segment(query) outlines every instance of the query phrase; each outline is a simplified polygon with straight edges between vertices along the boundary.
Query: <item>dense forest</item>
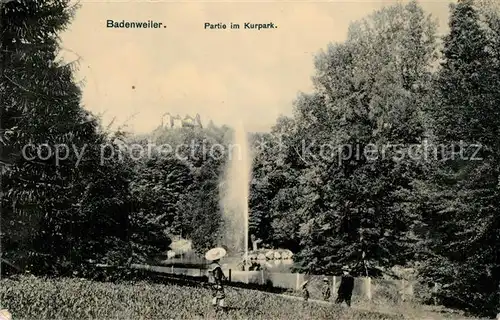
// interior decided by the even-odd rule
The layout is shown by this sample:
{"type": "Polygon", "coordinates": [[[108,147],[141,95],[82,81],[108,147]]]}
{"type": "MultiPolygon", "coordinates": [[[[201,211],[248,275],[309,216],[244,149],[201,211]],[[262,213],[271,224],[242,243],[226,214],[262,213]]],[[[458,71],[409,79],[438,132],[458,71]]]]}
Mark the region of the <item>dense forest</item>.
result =
{"type": "MultiPolygon", "coordinates": [[[[378,277],[395,265],[417,269],[422,281],[440,283],[436,298],[443,304],[482,314],[497,313],[500,303],[500,11],[495,1],[464,0],[451,7],[446,36],[437,35],[437,22],[415,2],[389,6],[351,25],[345,42],[331,44],[315,56],[314,91],[297,95],[291,115],[279,117],[270,132],[250,134],[254,156],[250,192],[250,231],[264,247],[289,249],[295,253],[300,271],[318,274],[334,274],[344,265],[352,266],[355,275],[378,277]]],[[[85,275],[89,263],[125,264],[144,261],[167,250],[173,238],[192,239],[195,250],[201,252],[220,243],[222,216],[219,191],[228,156],[223,147],[217,156],[203,154],[210,146],[231,144],[232,128],[211,123],[204,127],[162,130],[143,139],[123,130],[113,131],[104,126],[99,118],[81,107],[81,85],[74,81],[75,64],[56,59],[60,49],[58,34],[67,27],[77,9],[66,0],[18,0],[0,3],[0,81],[1,257],[2,273],[14,270],[42,275],[85,275]],[[129,146],[147,146],[152,142],[158,145],[195,145],[174,155],[156,150],[144,157],[129,146]]]]}

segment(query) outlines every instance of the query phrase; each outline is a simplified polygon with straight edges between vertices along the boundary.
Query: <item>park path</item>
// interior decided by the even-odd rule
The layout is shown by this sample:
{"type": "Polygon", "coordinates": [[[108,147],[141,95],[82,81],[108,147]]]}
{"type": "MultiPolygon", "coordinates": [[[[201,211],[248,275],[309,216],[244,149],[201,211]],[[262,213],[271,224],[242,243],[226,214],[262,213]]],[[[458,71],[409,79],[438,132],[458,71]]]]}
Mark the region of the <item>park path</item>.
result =
{"type": "MultiPolygon", "coordinates": [[[[359,306],[354,304],[350,307],[354,310],[364,312],[377,312],[383,314],[395,316],[411,316],[411,319],[426,320],[440,320],[444,319],[453,320],[476,320],[479,318],[473,318],[463,317],[456,315],[445,315],[443,314],[425,310],[409,310],[405,313],[403,310],[399,312],[388,310],[387,311],[388,307],[380,307],[374,306],[370,308],[359,306]]],[[[279,296],[291,300],[300,301],[304,302],[304,299],[302,297],[284,294],[278,294],[260,291],[262,293],[275,296],[279,296]]],[[[308,299],[307,303],[312,303],[331,306],[335,305],[333,302],[316,299],[308,299]]],[[[231,287],[235,290],[249,290],[246,289],[231,287]]],[[[344,304],[343,307],[348,308],[344,304]]]]}

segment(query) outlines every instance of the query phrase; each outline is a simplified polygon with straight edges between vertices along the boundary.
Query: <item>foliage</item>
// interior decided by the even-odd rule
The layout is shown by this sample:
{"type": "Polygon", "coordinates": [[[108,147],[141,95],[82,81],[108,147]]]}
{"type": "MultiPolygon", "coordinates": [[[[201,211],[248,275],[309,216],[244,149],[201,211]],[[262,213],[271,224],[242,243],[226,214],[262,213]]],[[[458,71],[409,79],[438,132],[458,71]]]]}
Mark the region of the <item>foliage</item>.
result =
{"type": "Polygon", "coordinates": [[[116,148],[106,133],[100,130],[99,120],[80,107],[80,89],[73,79],[73,65],[56,60],[59,47],[57,33],[66,28],[74,10],[66,1],[12,1],[2,4],[1,17],[1,69],[0,90],[2,100],[0,121],[3,132],[1,140],[2,238],[4,258],[21,269],[29,268],[38,273],[52,272],[60,273],[76,267],[86,258],[104,259],[111,250],[119,251],[126,239],[127,212],[123,209],[127,202],[128,172],[117,163],[100,160],[100,146],[108,143],[111,149],[116,148]]]}
{"type": "Polygon", "coordinates": [[[255,153],[249,203],[250,209],[250,231],[257,239],[261,239],[263,247],[287,248],[296,253],[299,248],[299,229],[300,221],[299,190],[296,183],[303,165],[299,159],[299,155],[296,151],[296,143],[298,137],[295,131],[295,123],[293,119],[281,116],[269,134],[255,135],[253,142],[255,153]]]}
{"type": "Polygon", "coordinates": [[[497,44],[499,38],[486,27],[495,21],[495,15],[490,15],[485,28],[473,1],[464,1],[453,7],[450,22],[450,32],[445,38],[443,53],[444,60],[437,75],[435,100],[432,113],[435,122],[433,129],[438,142],[452,146],[437,165],[429,180],[433,190],[427,197],[433,204],[434,213],[429,216],[427,225],[433,226],[433,241],[429,244],[432,254],[424,271],[432,280],[443,284],[439,294],[444,303],[485,315],[494,315],[499,309],[499,262],[500,252],[497,245],[499,232],[498,192],[500,155],[498,136],[500,125],[497,115],[500,98],[498,91],[500,83],[497,44]]]}
{"type": "MultiPolygon", "coordinates": [[[[136,163],[137,173],[133,188],[137,191],[137,202],[143,213],[150,216],[146,220],[153,221],[160,228],[164,229],[164,233],[171,239],[179,236],[193,241],[194,246],[197,251],[204,251],[217,243],[222,220],[219,204],[219,191],[220,177],[224,169],[227,142],[227,128],[219,128],[213,125],[205,129],[197,129],[159,130],[151,144],[153,148],[158,151],[152,158],[136,163]],[[161,150],[168,151],[161,154],[161,150]]],[[[148,233],[152,230],[151,225],[144,225],[144,231],[148,233]]],[[[141,238],[146,238],[144,232],[141,238]]]]}
{"type": "Polygon", "coordinates": [[[405,157],[409,147],[422,141],[425,136],[425,120],[422,116],[424,104],[430,92],[431,68],[436,56],[435,25],[416,3],[388,7],[351,26],[346,43],[329,45],[328,51],[320,53],[316,59],[315,93],[301,95],[295,105],[296,134],[310,147],[299,155],[306,164],[298,181],[301,188],[301,251],[299,255],[302,271],[336,273],[345,264],[351,265],[356,273],[377,275],[385,268],[409,262],[415,242],[414,227],[419,220],[408,200],[412,192],[412,180],[419,175],[424,164],[405,157]]]}

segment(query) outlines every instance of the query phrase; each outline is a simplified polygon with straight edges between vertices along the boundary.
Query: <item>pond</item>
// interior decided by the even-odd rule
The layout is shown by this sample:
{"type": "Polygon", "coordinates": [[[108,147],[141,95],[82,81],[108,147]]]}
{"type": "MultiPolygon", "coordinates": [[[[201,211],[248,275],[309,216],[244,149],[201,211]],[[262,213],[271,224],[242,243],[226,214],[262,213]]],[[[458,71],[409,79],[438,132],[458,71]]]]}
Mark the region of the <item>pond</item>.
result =
{"type": "MultiPolygon", "coordinates": [[[[177,258],[165,259],[158,262],[159,265],[164,266],[172,266],[182,268],[207,268],[211,262],[201,257],[191,257],[182,258],[184,257],[177,258]]],[[[258,266],[262,269],[272,272],[283,272],[288,273],[293,269],[294,263],[292,259],[288,259],[284,260],[252,260],[253,267],[258,266]]],[[[237,257],[227,257],[220,260],[220,262],[224,269],[243,270],[242,258],[237,257]]]]}

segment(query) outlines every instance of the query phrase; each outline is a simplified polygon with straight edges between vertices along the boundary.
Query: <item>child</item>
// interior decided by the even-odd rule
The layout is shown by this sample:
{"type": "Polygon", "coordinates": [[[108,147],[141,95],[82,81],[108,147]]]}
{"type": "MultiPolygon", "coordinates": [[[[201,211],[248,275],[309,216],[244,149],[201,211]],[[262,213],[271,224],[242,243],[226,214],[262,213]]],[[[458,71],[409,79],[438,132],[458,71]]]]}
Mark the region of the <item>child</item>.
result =
{"type": "Polygon", "coordinates": [[[302,296],[305,302],[307,302],[309,298],[309,292],[307,288],[308,281],[305,281],[302,285],[301,287],[302,291],[302,296]]]}
{"type": "Polygon", "coordinates": [[[225,298],[225,294],[223,285],[223,281],[226,281],[226,278],[219,263],[220,259],[226,255],[225,249],[221,248],[215,248],[208,251],[205,256],[207,260],[212,261],[209,268],[210,279],[212,283],[212,306],[216,308],[218,307],[224,311],[226,311],[225,298]]]}
{"type": "Polygon", "coordinates": [[[214,260],[210,267],[210,271],[213,279],[212,292],[212,304],[214,308],[220,307],[223,311],[226,308],[225,303],[225,294],[224,290],[223,283],[226,279],[219,262],[219,260],[214,260]]]}
{"type": "Polygon", "coordinates": [[[322,292],[324,300],[327,301],[329,300],[331,296],[331,292],[330,285],[329,281],[327,277],[326,276],[323,280],[323,288],[322,292]]]}

